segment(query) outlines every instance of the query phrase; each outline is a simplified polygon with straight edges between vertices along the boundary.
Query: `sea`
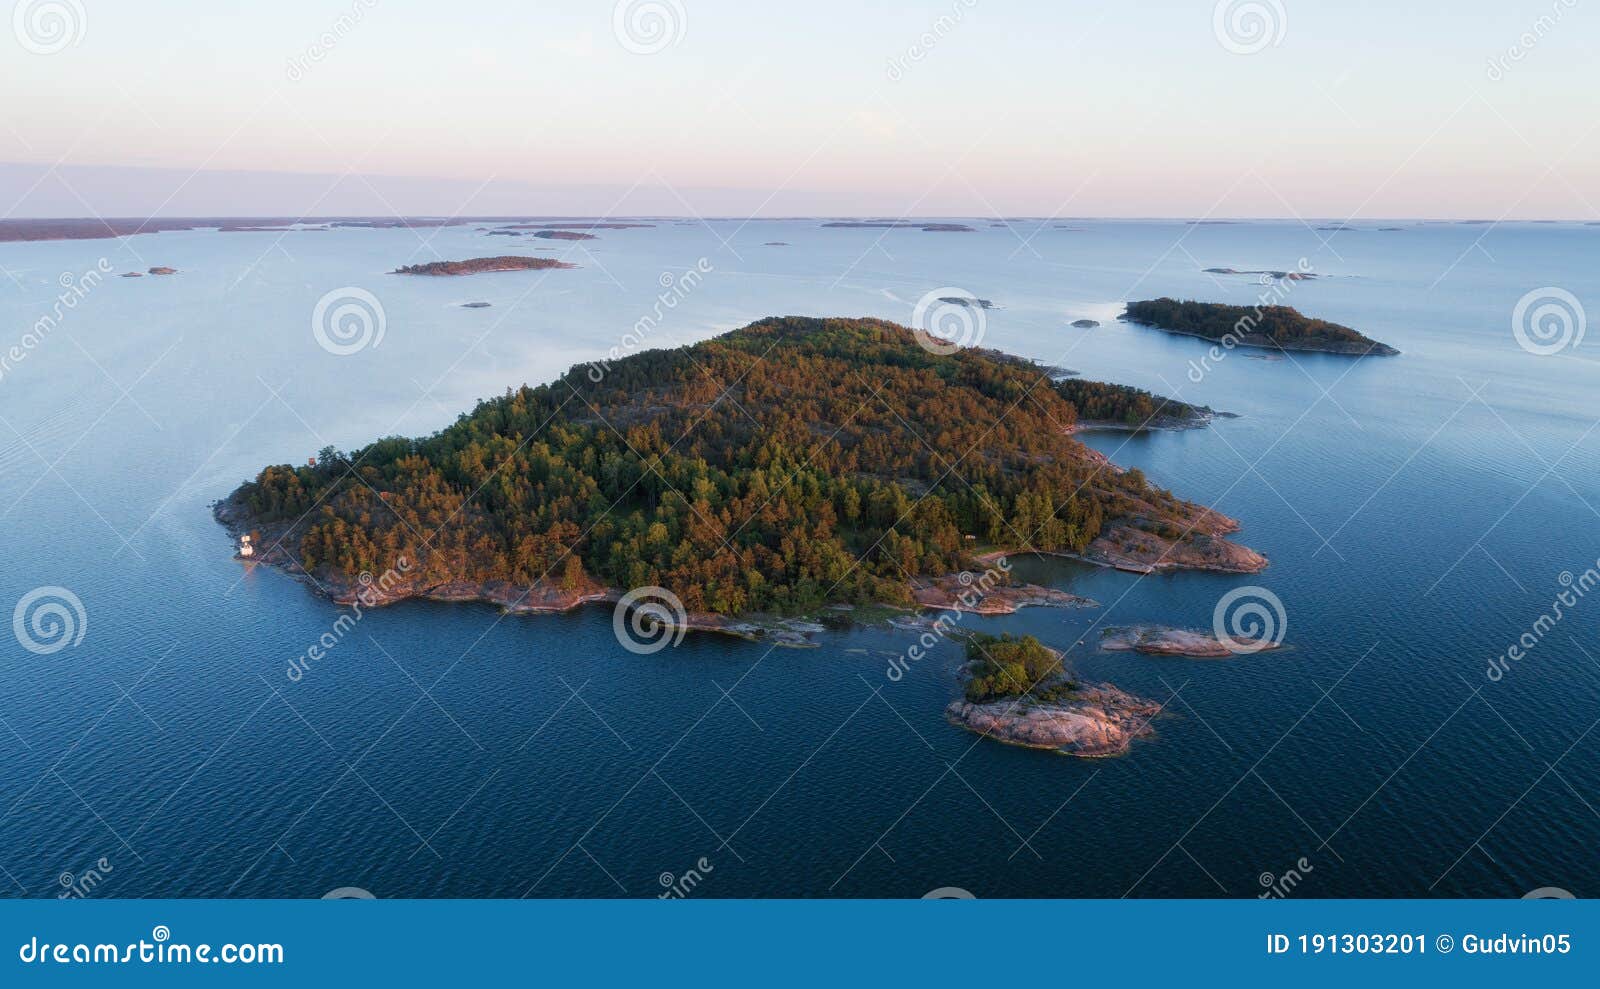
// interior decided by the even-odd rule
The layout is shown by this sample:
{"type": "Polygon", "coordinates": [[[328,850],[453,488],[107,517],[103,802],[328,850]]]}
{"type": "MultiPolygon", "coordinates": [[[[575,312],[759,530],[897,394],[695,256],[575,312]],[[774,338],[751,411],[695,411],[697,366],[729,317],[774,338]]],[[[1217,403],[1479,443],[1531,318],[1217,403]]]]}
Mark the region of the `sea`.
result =
{"type": "Polygon", "coordinates": [[[820,220],[653,218],[579,242],[492,235],[493,222],[429,228],[166,232],[115,239],[0,244],[0,619],[0,813],[0,894],[19,897],[1489,897],[1600,894],[1600,403],[1600,331],[1585,336],[1587,313],[1600,314],[1600,225],[1557,223],[960,219],[970,232],[824,226],[820,220]],[[426,436],[510,387],[548,382],[571,366],[696,342],[773,315],[929,319],[954,339],[1235,414],[1191,431],[1083,433],[1084,442],[1164,488],[1240,520],[1238,539],[1272,561],[1260,574],[1123,573],[1058,559],[1013,558],[1018,576],[1095,599],[1100,607],[960,618],[961,630],[1031,634],[1059,649],[1078,680],[1110,683],[1164,705],[1150,735],[1115,758],[1085,759],[1003,745],[948,725],[942,710],[960,691],[961,642],[941,636],[920,660],[904,660],[920,633],[884,624],[827,629],[805,650],[700,634],[646,655],[623,647],[607,604],[556,616],[507,616],[486,605],[409,602],[356,616],[278,570],[243,564],[210,507],[262,468],[395,435],[426,436]],[[1223,348],[1116,320],[1127,300],[1162,297],[1290,305],[1397,347],[1401,356],[1368,359],[1223,348]],[[1134,623],[1214,629],[1223,600],[1252,603],[1282,648],[1210,661],[1100,651],[1103,630],[1134,623]],[[561,258],[577,268],[427,279],[388,274],[399,265],[510,253],[561,258]],[[993,303],[952,313],[935,300],[965,294],[993,303]],[[1204,271],[1314,271],[1314,280],[1204,271]]]}

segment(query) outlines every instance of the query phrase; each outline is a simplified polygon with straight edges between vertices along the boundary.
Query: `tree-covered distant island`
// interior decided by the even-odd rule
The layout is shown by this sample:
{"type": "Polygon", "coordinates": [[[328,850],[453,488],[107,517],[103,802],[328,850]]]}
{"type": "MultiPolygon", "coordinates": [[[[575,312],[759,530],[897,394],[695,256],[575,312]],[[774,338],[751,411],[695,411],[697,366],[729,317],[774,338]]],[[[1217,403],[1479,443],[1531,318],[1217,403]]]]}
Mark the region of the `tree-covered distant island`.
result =
{"type": "Polygon", "coordinates": [[[1150,484],[1138,469],[1122,470],[1072,437],[1082,411],[1116,421],[1163,413],[1163,401],[1133,388],[1051,379],[1034,364],[995,352],[970,349],[941,357],[922,348],[911,330],[875,319],[770,318],[687,348],[641,352],[607,364],[577,366],[549,385],[509,389],[428,438],[388,437],[346,454],[326,449],[307,466],[269,465],[217,507],[217,517],[237,533],[254,533],[257,560],[309,575],[338,599],[406,559],[403,577],[381,589],[384,602],[409,597],[488,600],[516,610],[557,610],[651,584],[672,590],[692,614],[807,613],[829,605],[917,605],[916,587],[1008,552],[1058,553],[1143,572],[1175,566],[1248,573],[1266,565],[1263,557],[1224,538],[1238,523],[1150,484]]]}
{"type": "Polygon", "coordinates": [[[439,261],[403,266],[390,273],[397,274],[433,276],[461,276],[479,273],[525,270],[539,270],[578,267],[573,264],[549,258],[520,256],[499,256],[495,257],[470,259],[463,261],[439,261]]]}
{"type": "Polygon", "coordinates": [[[1244,306],[1161,298],[1128,303],[1123,319],[1180,334],[1194,336],[1229,346],[1244,346],[1293,351],[1309,351],[1360,356],[1373,355],[1391,356],[1400,353],[1395,348],[1373,340],[1347,326],[1305,316],[1294,308],[1280,305],[1244,306]]]}

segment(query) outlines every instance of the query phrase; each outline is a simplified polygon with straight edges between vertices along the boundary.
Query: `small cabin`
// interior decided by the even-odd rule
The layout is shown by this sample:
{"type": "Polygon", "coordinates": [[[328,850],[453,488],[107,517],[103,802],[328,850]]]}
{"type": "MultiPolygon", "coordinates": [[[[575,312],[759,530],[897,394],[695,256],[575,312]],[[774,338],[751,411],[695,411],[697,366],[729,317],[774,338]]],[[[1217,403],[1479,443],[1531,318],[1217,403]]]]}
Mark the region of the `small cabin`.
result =
{"type": "Polygon", "coordinates": [[[240,537],[240,541],[238,555],[243,558],[249,558],[253,557],[254,551],[250,535],[246,534],[240,537]]]}

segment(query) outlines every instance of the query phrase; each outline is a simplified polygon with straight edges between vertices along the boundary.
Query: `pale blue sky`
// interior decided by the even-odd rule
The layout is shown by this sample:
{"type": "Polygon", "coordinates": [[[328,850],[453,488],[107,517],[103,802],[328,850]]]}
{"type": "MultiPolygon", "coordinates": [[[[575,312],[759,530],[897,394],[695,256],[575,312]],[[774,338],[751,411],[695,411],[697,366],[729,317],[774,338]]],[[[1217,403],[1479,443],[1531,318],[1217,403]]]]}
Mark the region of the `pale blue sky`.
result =
{"type": "MultiPolygon", "coordinates": [[[[628,51],[613,29],[613,1],[506,3],[405,0],[276,0],[272,3],[163,0],[54,0],[68,9],[76,42],[63,49],[15,17],[0,36],[1,162],[0,207],[13,215],[118,214],[369,212],[511,212],[838,213],[1579,218],[1600,220],[1600,141],[1594,70],[1600,57],[1600,4],[1582,0],[1387,3],[1254,0],[1278,29],[1275,44],[1241,55],[1250,39],[1217,35],[1214,2],[1080,3],[967,0],[777,3],[665,0],[675,43],[649,55],[628,51]],[[306,53],[325,34],[335,42],[319,60],[306,53]],[[910,49],[930,36],[935,43],[918,59],[910,49]]],[[[15,11],[52,0],[0,0],[15,11]]]]}

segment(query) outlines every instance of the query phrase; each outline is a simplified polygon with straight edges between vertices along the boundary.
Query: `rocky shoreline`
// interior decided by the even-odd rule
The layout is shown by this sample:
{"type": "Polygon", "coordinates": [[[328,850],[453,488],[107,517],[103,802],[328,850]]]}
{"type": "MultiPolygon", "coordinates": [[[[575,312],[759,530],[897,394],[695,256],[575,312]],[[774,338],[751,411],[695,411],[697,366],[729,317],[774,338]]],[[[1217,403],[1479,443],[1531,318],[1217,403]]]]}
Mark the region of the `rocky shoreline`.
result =
{"type": "Polygon", "coordinates": [[[1243,650],[1230,646],[1210,632],[1155,625],[1132,626],[1103,629],[1100,649],[1108,651],[1130,651],[1146,655],[1210,659],[1215,658],[1231,658],[1244,652],[1250,653],[1279,648],[1281,643],[1267,641],[1243,650]]]}
{"type": "Polygon", "coordinates": [[[1163,710],[1159,704],[1131,695],[1113,686],[1106,684],[1080,687],[1068,699],[1046,702],[1023,698],[1012,698],[977,704],[963,699],[951,702],[944,711],[949,723],[1003,743],[1083,757],[1103,757],[1125,754],[1133,740],[1155,734],[1150,722],[1163,710]]]}

